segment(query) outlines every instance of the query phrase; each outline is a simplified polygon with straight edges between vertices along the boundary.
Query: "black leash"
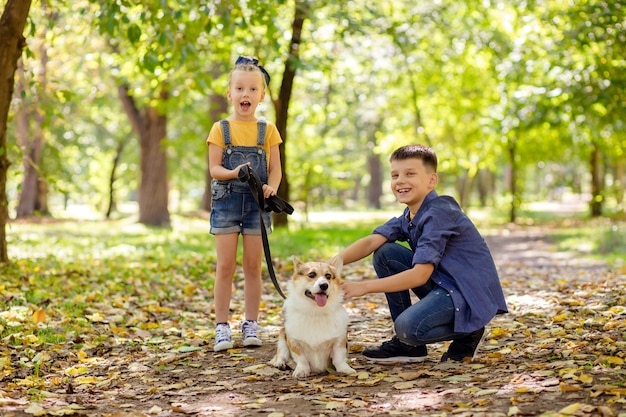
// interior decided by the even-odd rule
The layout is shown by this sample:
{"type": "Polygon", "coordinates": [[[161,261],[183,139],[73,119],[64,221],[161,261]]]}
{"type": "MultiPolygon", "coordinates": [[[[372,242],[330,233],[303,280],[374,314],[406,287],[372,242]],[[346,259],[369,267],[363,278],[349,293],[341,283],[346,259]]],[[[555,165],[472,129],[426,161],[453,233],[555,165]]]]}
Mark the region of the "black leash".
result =
{"type": "Polygon", "coordinates": [[[293,213],[294,209],[290,204],[278,196],[274,195],[267,199],[264,198],[262,183],[258,175],[250,166],[245,166],[239,170],[238,177],[241,182],[248,183],[253,196],[259,208],[259,213],[264,251],[268,272],[275,288],[282,298],[286,298],[279,286],[273,267],[267,233],[261,211],[281,213],[283,212],[289,215],[293,213]]]}

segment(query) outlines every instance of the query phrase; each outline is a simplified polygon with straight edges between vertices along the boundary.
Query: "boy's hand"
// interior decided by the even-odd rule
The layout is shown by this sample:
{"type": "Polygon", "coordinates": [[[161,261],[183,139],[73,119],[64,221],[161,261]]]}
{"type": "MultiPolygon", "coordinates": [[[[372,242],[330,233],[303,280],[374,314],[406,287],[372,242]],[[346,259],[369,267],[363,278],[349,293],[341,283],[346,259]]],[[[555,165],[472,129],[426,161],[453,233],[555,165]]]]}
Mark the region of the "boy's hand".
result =
{"type": "Polygon", "coordinates": [[[365,282],[358,282],[344,281],[341,286],[342,290],[344,294],[344,300],[355,297],[363,296],[368,293],[365,289],[365,282]]]}

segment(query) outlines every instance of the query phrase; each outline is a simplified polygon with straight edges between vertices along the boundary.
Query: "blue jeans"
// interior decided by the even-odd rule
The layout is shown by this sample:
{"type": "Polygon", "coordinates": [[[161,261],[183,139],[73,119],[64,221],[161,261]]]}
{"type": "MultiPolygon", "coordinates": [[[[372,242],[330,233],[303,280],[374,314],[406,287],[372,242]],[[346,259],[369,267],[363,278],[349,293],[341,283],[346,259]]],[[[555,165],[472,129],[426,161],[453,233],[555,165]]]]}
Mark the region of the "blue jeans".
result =
{"type": "MultiPolygon", "coordinates": [[[[417,346],[454,339],[454,338],[462,335],[454,332],[455,309],[452,299],[446,290],[438,286],[430,280],[425,284],[411,290],[420,299],[418,303],[412,304],[409,290],[389,293],[385,293],[397,336],[403,343],[413,346],[417,346]]],[[[406,270],[412,268],[413,251],[397,243],[386,243],[374,252],[373,265],[378,277],[382,279],[406,270]]]]}
{"type": "MultiPolygon", "coordinates": [[[[259,214],[260,209],[255,200],[253,195],[248,188],[248,184],[234,184],[227,182],[213,180],[211,185],[212,199],[212,209],[210,215],[210,233],[215,234],[226,234],[235,233],[255,235],[262,235],[261,222],[259,214]]],[[[271,213],[261,210],[264,225],[268,234],[272,233],[271,224],[271,213]]]]}

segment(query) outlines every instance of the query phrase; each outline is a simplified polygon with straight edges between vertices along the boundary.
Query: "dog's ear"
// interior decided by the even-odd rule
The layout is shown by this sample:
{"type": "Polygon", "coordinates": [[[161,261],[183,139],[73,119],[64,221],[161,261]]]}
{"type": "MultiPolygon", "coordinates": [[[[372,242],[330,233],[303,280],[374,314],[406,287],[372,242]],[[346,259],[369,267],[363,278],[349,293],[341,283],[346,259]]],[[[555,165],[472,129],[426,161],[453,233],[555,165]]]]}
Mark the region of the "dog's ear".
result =
{"type": "Polygon", "coordinates": [[[343,267],[343,258],[339,255],[334,256],[336,257],[331,258],[329,262],[328,263],[333,267],[334,267],[338,276],[341,276],[341,271],[343,267]]]}
{"type": "Polygon", "coordinates": [[[292,256],[292,259],[294,267],[294,271],[298,271],[299,267],[303,262],[298,258],[296,256],[292,256]]]}

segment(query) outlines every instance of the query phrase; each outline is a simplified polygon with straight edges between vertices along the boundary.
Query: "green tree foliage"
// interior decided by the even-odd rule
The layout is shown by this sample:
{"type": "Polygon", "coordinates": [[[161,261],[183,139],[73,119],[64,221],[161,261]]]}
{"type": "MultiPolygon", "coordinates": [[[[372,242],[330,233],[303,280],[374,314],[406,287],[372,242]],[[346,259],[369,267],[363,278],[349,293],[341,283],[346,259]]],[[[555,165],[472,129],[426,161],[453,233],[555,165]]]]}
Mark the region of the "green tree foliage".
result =
{"type": "Polygon", "coordinates": [[[547,17],[562,31],[561,36],[555,37],[558,41],[553,56],[554,70],[558,72],[558,86],[566,97],[561,108],[568,122],[568,127],[575,144],[589,160],[592,196],[590,207],[592,216],[600,216],[606,195],[604,188],[603,172],[612,165],[623,163],[626,146],[626,128],[624,121],[626,97],[626,4],[622,1],[599,1],[577,2],[571,7],[563,8],[553,7],[546,12],[547,17]],[[612,162],[606,165],[601,163],[602,158],[607,158],[612,162]]]}
{"type": "MultiPolygon", "coordinates": [[[[568,188],[578,194],[593,193],[592,213],[605,204],[618,211],[623,199],[625,133],[624,129],[624,6],[621,2],[589,1],[571,5],[551,0],[526,2],[495,0],[483,2],[444,0],[432,3],[395,0],[374,3],[362,0],[329,3],[312,0],[196,2],[131,2],[124,0],[84,0],[58,3],[56,21],[42,41],[48,44],[50,99],[44,110],[50,115],[42,162],[54,207],[62,199],[86,203],[104,214],[110,198],[111,172],[120,142],[125,145],[119,157],[113,195],[121,203],[136,201],[141,182],[141,148],[117,93],[122,85],[135,110],[145,115],[150,108],[163,117],[164,133],[158,144],[165,156],[169,206],[179,211],[197,209],[208,183],[205,138],[213,122],[229,113],[223,102],[229,71],[237,55],[256,55],[272,75],[268,96],[258,115],[279,121],[285,137],[283,155],[288,198],[303,210],[329,205],[383,207],[390,197],[384,190],[386,157],[393,148],[413,141],[433,145],[441,158],[441,191],[454,193],[465,204],[508,204],[512,221],[526,201],[555,194],[552,190],[568,188]]],[[[8,173],[10,206],[14,210],[21,170],[16,163],[8,173]]],[[[38,52],[33,48],[25,67],[34,72],[38,52]]],[[[31,21],[42,28],[44,15],[35,8],[31,21]]],[[[8,146],[14,160],[21,158],[15,146],[8,146]]]]}

